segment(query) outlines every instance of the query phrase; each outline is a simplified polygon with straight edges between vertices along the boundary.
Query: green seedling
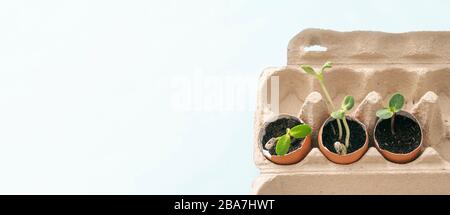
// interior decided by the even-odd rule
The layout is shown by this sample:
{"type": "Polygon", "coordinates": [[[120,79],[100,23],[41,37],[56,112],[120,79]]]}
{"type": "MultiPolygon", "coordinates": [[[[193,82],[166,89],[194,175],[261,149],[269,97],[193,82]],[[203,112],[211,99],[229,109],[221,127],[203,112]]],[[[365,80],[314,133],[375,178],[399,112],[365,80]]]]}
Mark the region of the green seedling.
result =
{"type": "Polygon", "coordinates": [[[394,136],[395,132],[395,126],[394,128],[395,122],[395,114],[401,110],[404,104],[404,96],[399,93],[396,93],[390,98],[389,103],[389,107],[386,107],[381,109],[376,112],[376,116],[382,119],[387,119],[391,118],[391,132],[394,136]]]}
{"type": "MultiPolygon", "coordinates": [[[[323,92],[325,95],[327,102],[326,102],[328,109],[329,113],[335,110],[335,106],[332,101],[329,93],[324,82],[324,73],[325,69],[333,68],[332,67],[332,63],[330,62],[326,62],[322,67],[319,72],[316,72],[311,66],[307,65],[301,65],[301,67],[306,73],[311,75],[317,79],[318,80],[323,92]]],[[[342,128],[341,124],[340,119],[336,119],[338,127],[338,135],[340,141],[342,138],[342,128]]]]}
{"type": "Polygon", "coordinates": [[[346,95],[348,96],[345,96],[343,101],[339,110],[332,112],[331,115],[334,119],[338,120],[342,120],[346,133],[345,140],[344,144],[338,141],[334,143],[334,146],[338,154],[343,155],[347,154],[347,149],[349,148],[350,144],[349,142],[350,138],[350,131],[346,118],[346,112],[352,109],[354,105],[354,98],[351,96],[346,95]]]}
{"type": "Polygon", "coordinates": [[[312,130],[310,126],[307,124],[300,124],[302,125],[298,125],[291,128],[287,128],[285,134],[281,136],[276,138],[277,141],[275,150],[277,155],[283,155],[287,154],[291,145],[291,143],[293,139],[297,139],[304,138],[310,134],[312,130]]]}

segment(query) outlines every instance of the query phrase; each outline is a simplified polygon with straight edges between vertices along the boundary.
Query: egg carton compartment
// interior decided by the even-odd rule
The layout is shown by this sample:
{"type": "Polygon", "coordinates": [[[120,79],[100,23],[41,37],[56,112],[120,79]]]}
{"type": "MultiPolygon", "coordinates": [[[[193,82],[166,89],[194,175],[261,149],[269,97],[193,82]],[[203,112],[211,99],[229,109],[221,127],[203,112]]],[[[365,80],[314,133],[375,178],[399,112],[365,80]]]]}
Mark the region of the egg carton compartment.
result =
{"type": "Polygon", "coordinates": [[[253,183],[253,193],[260,194],[413,194],[443,193],[450,194],[450,114],[450,59],[446,50],[450,50],[450,32],[416,32],[397,34],[377,32],[338,32],[326,30],[308,29],[295,36],[288,45],[288,66],[267,68],[261,74],[258,87],[257,104],[254,120],[254,160],[261,173],[253,183]],[[312,77],[300,69],[299,64],[309,64],[318,68],[328,59],[335,64],[332,69],[326,71],[324,79],[334,103],[339,105],[345,95],[353,95],[355,99],[355,107],[350,114],[366,125],[369,136],[369,151],[358,161],[348,165],[335,164],[327,159],[317,148],[317,134],[321,125],[329,116],[319,83],[312,77]],[[422,125],[424,149],[416,160],[406,164],[396,164],[385,159],[373,145],[373,131],[376,120],[375,111],[386,105],[391,95],[396,92],[401,92],[405,97],[406,101],[404,109],[412,113],[422,125]],[[264,122],[278,114],[289,114],[300,118],[313,127],[313,148],[303,160],[294,165],[277,165],[265,158],[262,152],[258,137],[264,122]],[[306,46],[326,46],[327,51],[304,51],[306,46]]]}

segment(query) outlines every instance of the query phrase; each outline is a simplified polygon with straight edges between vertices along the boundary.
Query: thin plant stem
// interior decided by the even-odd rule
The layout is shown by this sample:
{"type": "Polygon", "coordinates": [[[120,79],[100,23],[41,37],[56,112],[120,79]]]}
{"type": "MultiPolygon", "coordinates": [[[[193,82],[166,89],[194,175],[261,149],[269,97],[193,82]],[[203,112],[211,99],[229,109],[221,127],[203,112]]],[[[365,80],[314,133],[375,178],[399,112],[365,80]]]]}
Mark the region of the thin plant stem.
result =
{"type": "MultiPolygon", "coordinates": [[[[335,110],[335,107],[328,92],[322,79],[320,78],[319,77],[319,82],[323,92],[324,92],[325,96],[327,100],[328,105],[329,103],[328,109],[330,109],[330,105],[332,110],[329,110],[330,113],[335,110]]],[[[342,127],[339,119],[336,119],[338,126],[339,140],[343,139],[342,138],[342,127]]]]}
{"type": "Polygon", "coordinates": [[[345,116],[344,115],[343,122],[345,129],[346,133],[345,142],[346,149],[347,148],[349,147],[350,131],[347,121],[345,116]]]}
{"type": "Polygon", "coordinates": [[[336,119],[338,127],[339,139],[340,142],[342,139],[342,128],[340,120],[341,121],[340,119],[336,119]]]}
{"type": "Polygon", "coordinates": [[[395,118],[396,114],[394,113],[391,118],[391,131],[392,135],[395,135],[395,127],[394,129],[395,122],[395,118]]]}
{"type": "Polygon", "coordinates": [[[322,90],[323,90],[327,100],[330,105],[332,110],[328,110],[331,112],[335,110],[335,107],[327,90],[323,81],[324,80],[319,79],[319,82],[321,86],[322,90]]]}

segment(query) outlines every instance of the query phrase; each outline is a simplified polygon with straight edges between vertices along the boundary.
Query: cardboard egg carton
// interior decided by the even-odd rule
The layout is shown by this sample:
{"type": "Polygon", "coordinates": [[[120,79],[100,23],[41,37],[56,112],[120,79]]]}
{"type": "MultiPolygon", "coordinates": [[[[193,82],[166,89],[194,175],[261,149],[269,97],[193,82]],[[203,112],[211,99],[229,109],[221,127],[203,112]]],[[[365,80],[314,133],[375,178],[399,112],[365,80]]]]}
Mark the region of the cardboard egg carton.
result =
{"type": "Polygon", "coordinates": [[[361,31],[349,32],[339,32],[327,30],[307,29],[295,36],[289,43],[287,66],[266,68],[261,74],[258,87],[257,104],[254,120],[254,160],[261,173],[254,181],[252,189],[254,194],[450,194],[450,50],[450,32],[414,32],[394,34],[390,33],[361,31]],[[317,148],[317,131],[329,115],[318,81],[300,69],[299,64],[309,64],[318,69],[326,61],[333,61],[333,68],[325,72],[325,82],[334,103],[339,105],[345,95],[353,95],[355,99],[355,106],[350,114],[354,116],[367,126],[370,144],[367,153],[357,162],[347,165],[335,164],[328,160],[317,148]],[[387,104],[390,97],[394,92],[400,92],[406,97],[405,110],[410,112],[422,123],[424,150],[417,159],[407,164],[397,164],[386,160],[376,149],[373,144],[373,131],[376,119],[375,111],[387,104]],[[303,160],[294,165],[277,165],[266,159],[262,153],[258,137],[265,121],[277,114],[289,114],[300,118],[313,127],[313,148],[303,160]],[[313,47],[320,48],[320,51],[314,51],[313,47]]]}

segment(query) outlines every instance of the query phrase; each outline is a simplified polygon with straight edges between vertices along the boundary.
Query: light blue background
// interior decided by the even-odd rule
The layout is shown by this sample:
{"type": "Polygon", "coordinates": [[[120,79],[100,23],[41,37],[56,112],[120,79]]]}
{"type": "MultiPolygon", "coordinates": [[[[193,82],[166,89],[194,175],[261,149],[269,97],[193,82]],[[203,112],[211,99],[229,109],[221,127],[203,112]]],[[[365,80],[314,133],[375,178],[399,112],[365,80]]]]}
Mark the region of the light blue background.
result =
{"type": "MultiPolygon", "coordinates": [[[[450,30],[450,5],[448,1],[264,1],[88,1],[1,1],[0,6],[0,194],[249,194],[252,181],[258,173],[252,159],[252,135],[253,113],[251,108],[232,111],[210,110],[179,111],[173,104],[173,88],[170,81],[179,76],[190,77],[200,71],[204,77],[250,77],[250,86],[255,83],[261,70],[267,66],[280,66],[286,63],[286,47],[290,38],[303,29],[311,27],[345,31],[354,30],[377,30],[391,32],[419,30],[450,30]]],[[[254,106],[254,91],[246,96],[250,107],[254,106]]],[[[201,91],[200,97],[209,92],[201,91]]]]}

